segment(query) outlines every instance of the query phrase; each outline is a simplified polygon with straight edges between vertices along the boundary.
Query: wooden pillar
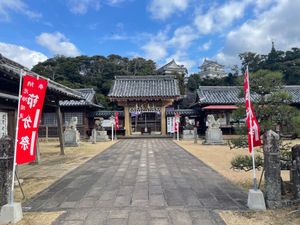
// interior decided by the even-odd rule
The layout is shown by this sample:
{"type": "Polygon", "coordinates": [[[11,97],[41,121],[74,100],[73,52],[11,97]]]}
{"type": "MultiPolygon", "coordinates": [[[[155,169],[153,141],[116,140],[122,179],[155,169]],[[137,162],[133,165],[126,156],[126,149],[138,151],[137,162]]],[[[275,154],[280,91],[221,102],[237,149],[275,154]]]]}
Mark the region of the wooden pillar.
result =
{"type": "Polygon", "coordinates": [[[131,130],[130,119],[129,110],[128,106],[124,106],[124,112],[125,128],[125,136],[130,136],[131,134],[131,130]]]}
{"type": "Polygon", "coordinates": [[[58,131],[60,146],[60,155],[65,155],[64,150],[64,145],[63,132],[62,121],[62,117],[61,110],[59,105],[59,101],[56,101],[57,105],[56,111],[57,121],[58,131]]]}
{"type": "Polygon", "coordinates": [[[162,135],[166,135],[166,110],[164,104],[161,108],[161,133],[162,135]]]}

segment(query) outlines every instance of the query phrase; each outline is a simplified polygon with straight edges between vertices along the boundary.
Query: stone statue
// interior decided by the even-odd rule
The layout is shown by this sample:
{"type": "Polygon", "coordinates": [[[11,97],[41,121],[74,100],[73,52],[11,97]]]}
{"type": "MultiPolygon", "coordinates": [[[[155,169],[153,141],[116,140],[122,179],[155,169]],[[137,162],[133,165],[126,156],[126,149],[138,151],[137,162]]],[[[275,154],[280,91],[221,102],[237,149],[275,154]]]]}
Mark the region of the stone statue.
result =
{"type": "Polygon", "coordinates": [[[183,131],[182,138],[184,140],[190,140],[194,139],[193,125],[191,124],[188,116],[186,116],[185,119],[185,123],[183,131]]]}
{"type": "Polygon", "coordinates": [[[210,114],[210,115],[207,116],[207,123],[208,127],[205,133],[205,142],[204,140],[203,144],[208,144],[212,145],[219,144],[224,144],[222,132],[220,128],[220,123],[219,119],[217,120],[215,120],[214,116],[210,114]]]}
{"type": "Polygon", "coordinates": [[[65,146],[68,147],[78,147],[80,143],[80,134],[76,127],[78,122],[78,121],[77,117],[71,117],[70,121],[68,122],[66,122],[66,128],[64,132],[64,136],[65,146]]]}
{"type": "Polygon", "coordinates": [[[98,131],[104,131],[105,130],[102,125],[104,118],[100,117],[99,120],[95,120],[95,129],[98,131]]]}
{"type": "Polygon", "coordinates": [[[185,124],[184,129],[187,130],[193,130],[193,126],[190,122],[189,117],[186,116],[185,119],[185,124]]]}
{"type": "Polygon", "coordinates": [[[218,128],[220,127],[220,123],[219,119],[216,121],[213,115],[212,116],[211,114],[207,116],[208,128],[218,128]]]}
{"type": "Polygon", "coordinates": [[[95,120],[94,130],[93,128],[92,132],[92,136],[90,138],[91,141],[94,145],[96,142],[107,141],[109,140],[107,133],[107,132],[102,125],[104,120],[104,118],[100,117],[99,119],[95,120]]]}
{"type": "Polygon", "coordinates": [[[68,122],[66,122],[66,129],[71,130],[76,130],[76,128],[78,121],[77,117],[71,117],[71,120],[68,122]]]}

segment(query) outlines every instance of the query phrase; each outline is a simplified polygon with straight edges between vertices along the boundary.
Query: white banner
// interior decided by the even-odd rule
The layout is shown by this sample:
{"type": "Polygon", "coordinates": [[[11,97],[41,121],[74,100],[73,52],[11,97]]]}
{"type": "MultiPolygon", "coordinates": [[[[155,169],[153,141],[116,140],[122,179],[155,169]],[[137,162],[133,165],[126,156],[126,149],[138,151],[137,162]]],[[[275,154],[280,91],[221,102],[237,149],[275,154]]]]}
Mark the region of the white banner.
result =
{"type": "Polygon", "coordinates": [[[167,132],[170,133],[174,133],[174,123],[175,117],[167,117],[167,132]]]}
{"type": "Polygon", "coordinates": [[[8,114],[5,112],[0,112],[0,138],[4,136],[5,135],[7,135],[8,125],[8,114]]]}
{"type": "Polygon", "coordinates": [[[110,119],[106,119],[102,121],[102,127],[111,127],[112,125],[112,121],[110,119]]]}

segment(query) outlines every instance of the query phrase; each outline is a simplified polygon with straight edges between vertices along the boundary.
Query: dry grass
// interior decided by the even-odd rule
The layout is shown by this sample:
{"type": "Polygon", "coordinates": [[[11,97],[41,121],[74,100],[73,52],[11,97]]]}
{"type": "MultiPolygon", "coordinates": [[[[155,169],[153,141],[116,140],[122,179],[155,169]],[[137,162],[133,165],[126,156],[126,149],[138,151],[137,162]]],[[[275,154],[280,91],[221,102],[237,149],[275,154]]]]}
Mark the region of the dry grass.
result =
{"type": "Polygon", "coordinates": [[[268,211],[260,212],[249,211],[245,212],[240,212],[224,211],[220,213],[221,216],[226,223],[226,224],[231,225],[284,225],[299,225],[300,223],[300,214],[298,213],[291,213],[293,214],[289,213],[296,208],[288,208],[289,209],[266,210],[268,211]]]}
{"type": "Polygon", "coordinates": [[[51,225],[60,215],[64,213],[65,212],[62,211],[58,212],[47,212],[29,213],[24,213],[23,217],[24,218],[15,225],[51,225]]]}
{"type": "MultiPolygon", "coordinates": [[[[218,172],[226,178],[232,182],[247,190],[251,187],[253,174],[252,171],[247,172],[243,171],[235,170],[231,169],[231,161],[235,156],[240,155],[249,155],[248,149],[232,149],[230,150],[229,146],[225,145],[202,145],[203,140],[199,140],[197,145],[192,142],[194,141],[185,141],[175,142],[179,145],[209,166],[218,172]]],[[[282,171],[283,180],[289,180],[289,171],[282,171]]],[[[257,177],[259,181],[262,171],[256,171],[257,177]]],[[[292,144],[300,143],[300,140],[293,140],[292,144]]]]}
{"type": "MultiPolygon", "coordinates": [[[[245,155],[249,154],[247,150],[239,149],[234,149],[230,150],[228,145],[221,146],[213,145],[201,145],[202,141],[198,141],[198,144],[194,144],[193,141],[181,141],[176,143],[209,166],[218,172],[233,183],[238,185],[247,191],[251,187],[252,183],[252,171],[247,172],[243,171],[235,171],[231,169],[231,165],[230,163],[233,157],[237,155],[245,155]]],[[[273,210],[268,210],[264,212],[260,212],[248,211],[247,212],[225,211],[221,212],[220,214],[224,221],[229,225],[248,225],[252,224],[259,225],[279,225],[283,224],[292,225],[300,224],[300,213],[294,213],[289,215],[289,213],[295,209],[293,206],[292,208],[273,210]]],[[[284,180],[289,180],[289,171],[282,171],[282,176],[284,180]]],[[[300,140],[294,140],[290,142],[292,145],[296,144],[300,144],[300,140]]],[[[259,178],[261,174],[261,171],[257,171],[257,177],[259,178]]]]}

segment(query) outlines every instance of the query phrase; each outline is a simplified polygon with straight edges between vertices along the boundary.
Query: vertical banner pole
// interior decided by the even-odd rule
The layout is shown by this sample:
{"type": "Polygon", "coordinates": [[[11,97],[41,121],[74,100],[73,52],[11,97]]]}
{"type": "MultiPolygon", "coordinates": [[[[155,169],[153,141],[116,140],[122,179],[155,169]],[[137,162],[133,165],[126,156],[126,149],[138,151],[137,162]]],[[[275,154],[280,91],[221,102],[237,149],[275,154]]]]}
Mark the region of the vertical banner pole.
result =
{"type": "Polygon", "coordinates": [[[112,142],[114,139],[114,123],[112,118],[112,135],[111,133],[112,137],[112,142]]]}
{"type": "Polygon", "coordinates": [[[250,89],[250,81],[249,76],[248,65],[247,67],[248,81],[249,99],[250,97],[249,103],[249,107],[251,111],[250,116],[250,140],[251,138],[250,145],[252,159],[253,173],[253,184],[254,190],[257,190],[257,180],[256,176],[255,161],[255,155],[253,147],[254,146],[253,141],[253,134],[252,119],[253,115],[252,114],[251,100],[250,89]]]}
{"type": "Polygon", "coordinates": [[[179,122],[178,121],[180,117],[179,118],[179,114],[177,114],[176,119],[177,135],[177,141],[179,141],[179,122]]]}
{"type": "Polygon", "coordinates": [[[10,205],[13,205],[14,201],[14,185],[16,166],[16,155],[18,140],[18,131],[19,127],[18,124],[20,108],[21,101],[22,95],[21,96],[23,74],[24,73],[23,70],[21,70],[20,75],[19,89],[19,93],[18,98],[19,98],[18,103],[17,118],[16,131],[15,136],[14,153],[13,164],[12,179],[11,188],[10,199],[9,201],[10,205]]]}

